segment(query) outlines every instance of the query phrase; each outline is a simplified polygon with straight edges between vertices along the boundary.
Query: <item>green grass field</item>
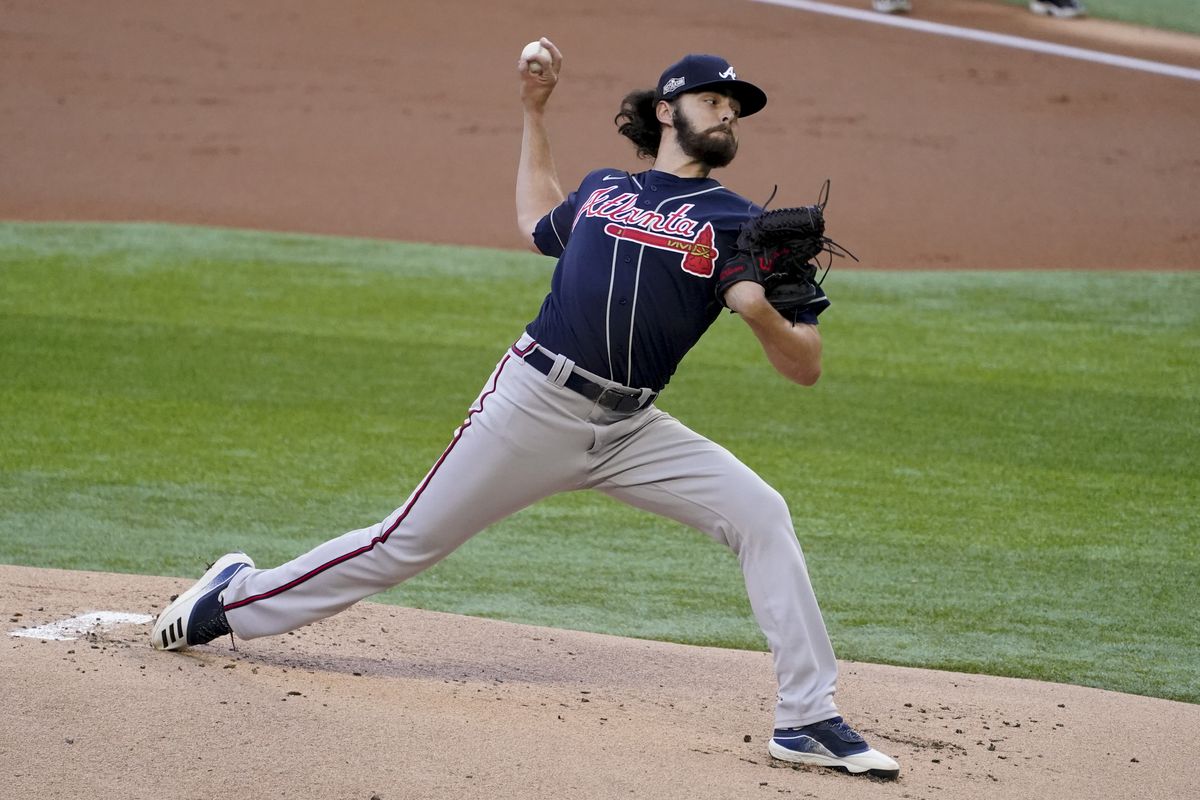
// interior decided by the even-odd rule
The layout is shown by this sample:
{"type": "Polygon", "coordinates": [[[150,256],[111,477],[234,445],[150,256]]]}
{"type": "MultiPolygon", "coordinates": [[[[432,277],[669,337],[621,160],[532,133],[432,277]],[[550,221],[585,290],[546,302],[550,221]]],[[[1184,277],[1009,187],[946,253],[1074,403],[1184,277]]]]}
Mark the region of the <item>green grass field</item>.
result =
{"type": "MultiPolygon", "coordinates": [[[[685,362],[659,405],[728,446],[787,496],[838,653],[842,658],[1047,679],[1200,702],[1200,518],[1200,275],[1193,273],[872,272],[837,269],[825,283],[836,304],[825,317],[826,374],[813,390],[792,386],[772,372],[745,326],[726,314],[685,362]]],[[[333,535],[375,522],[401,503],[444,447],[497,358],[538,309],[553,261],[519,253],[151,225],[0,224],[0,562],[195,577],[216,554],[243,547],[262,565],[276,564],[333,535]]],[[[380,597],[387,602],[571,628],[740,648],[763,648],[732,555],[699,534],[586,492],[553,498],[491,528],[437,567],[380,597]]]]}
{"type": "MultiPolygon", "coordinates": [[[[1195,0],[1081,0],[1090,17],[1108,19],[1145,26],[1200,34],[1200,11],[1195,0]]],[[[1004,0],[1012,5],[1028,6],[1027,0],[1004,0]]]]}

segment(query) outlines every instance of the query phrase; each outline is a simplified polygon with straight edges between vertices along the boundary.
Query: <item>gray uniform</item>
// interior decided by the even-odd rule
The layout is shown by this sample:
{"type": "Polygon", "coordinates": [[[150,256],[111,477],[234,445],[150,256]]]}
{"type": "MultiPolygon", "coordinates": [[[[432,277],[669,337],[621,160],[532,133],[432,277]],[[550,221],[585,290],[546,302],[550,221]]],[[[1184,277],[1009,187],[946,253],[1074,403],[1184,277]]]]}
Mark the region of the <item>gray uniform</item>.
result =
{"type": "Polygon", "coordinates": [[[776,715],[776,727],[800,726],[836,715],[833,697],[838,669],[784,499],[728,451],[691,430],[651,403],[632,411],[613,411],[563,385],[574,374],[606,386],[620,386],[579,368],[553,353],[551,375],[542,374],[521,357],[536,351],[546,355],[526,333],[501,360],[444,453],[402,506],[377,525],[346,533],[275,569],[240,571],[222,595],[229,624],[239,637],[250,638],[283,633],[339,612],[359,600],[397,584],[438,562],[487,525],[556,492],[592,488],[629,504],[693,526],[730,547],[741,564],[752,609],[774,655],[780,697],[776,715]]]}

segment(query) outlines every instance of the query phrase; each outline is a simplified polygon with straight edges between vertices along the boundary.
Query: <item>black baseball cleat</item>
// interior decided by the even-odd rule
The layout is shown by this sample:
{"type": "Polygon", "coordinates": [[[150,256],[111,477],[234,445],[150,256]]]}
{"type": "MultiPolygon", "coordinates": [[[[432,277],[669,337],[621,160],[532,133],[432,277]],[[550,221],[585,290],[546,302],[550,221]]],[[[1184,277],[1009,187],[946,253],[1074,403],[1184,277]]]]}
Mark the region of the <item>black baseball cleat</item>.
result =
{"type": "Polygon", "coordinates": [[[869,746],[864,739],[839,716],[798,728],[776,729],[768,746],[769,754],[777,759],[794,763],[843,769],[852,774],[866,773],[879,778],[894,779],[899,775],[900,767],[895,760],[869,746]]]}
{"type": "Polygon", "coordinates": [[[1083,16],[1086,12],[1079,0],[1031,0],[1029,7],[1032,12],[1036,14],[1061,18],[1070,18],[1083,16]]]}
{"type": "Polygon", "coordinates": [[[231,633],[224,611],[221,596],[231,580],[241,570],[254,567],[253,561],[243,553],[237,552],[225,555],[212,565],[196,584],[172,601],[159,616],[151,632],[151,641],[154,648],[160,650],[179,650],[187,647],[206,643],[220,636],[231,633]]]}

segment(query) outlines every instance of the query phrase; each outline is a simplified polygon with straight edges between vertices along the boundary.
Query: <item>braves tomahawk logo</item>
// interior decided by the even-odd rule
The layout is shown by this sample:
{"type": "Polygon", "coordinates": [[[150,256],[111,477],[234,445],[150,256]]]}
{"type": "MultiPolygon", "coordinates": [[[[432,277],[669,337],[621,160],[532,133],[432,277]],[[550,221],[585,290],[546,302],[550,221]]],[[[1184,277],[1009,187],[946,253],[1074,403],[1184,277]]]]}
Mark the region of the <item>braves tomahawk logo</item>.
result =
{"type": "Polygon", "coordinates": [[[707,278],[712,276],[718,251],[713,244],[714,238],[714,231],[711,224],[706,222],[693,240],[672,237],[611,223],[605,225],[605,232],[616,238],[624,239],[664,250],[683,253],[681,265],[684,271],[697,276],[707,278]]]}
{"type": "Polygon", "coordinates": [[[643,209],[636,206],[637,195],[629,192],[614,195],[615,187],[607,187],[594,191],[577,213],[575,222],[584,216],[609,220],[604,229],[605,233],[615,238],[681,254],[681,267],[687,273],[705,278],[712,277],[719,252],[714,245],[715,234],[711,223],[700,224],[687,216],[694,204],[684,204],[667,214],[655,210],[643,209]]]}

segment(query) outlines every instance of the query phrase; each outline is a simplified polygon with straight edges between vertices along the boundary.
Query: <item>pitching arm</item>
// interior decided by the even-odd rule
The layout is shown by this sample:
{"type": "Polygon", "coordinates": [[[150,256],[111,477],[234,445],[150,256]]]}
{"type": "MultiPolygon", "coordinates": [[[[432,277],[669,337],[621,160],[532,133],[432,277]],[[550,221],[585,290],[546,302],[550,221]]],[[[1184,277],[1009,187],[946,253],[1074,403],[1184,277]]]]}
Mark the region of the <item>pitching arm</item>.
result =
{"type": "Polygon", "coordinates": [[[538,221],[565,199],[558,177],[544,120],[545,107],[557,83],[562,61],[562,54],[551,41],[542,37],[541,42],[552,55],[548,64],[538,57],[542,67],[541,72],[531,72],[525,59],[520,59],[518,69],[521,79],[521,100],[523,108],[523,134],[516,183],[516,205],[518,226],[524,241],[534,252],[540,252],[533,240],[533,233],[538,221]]]}

